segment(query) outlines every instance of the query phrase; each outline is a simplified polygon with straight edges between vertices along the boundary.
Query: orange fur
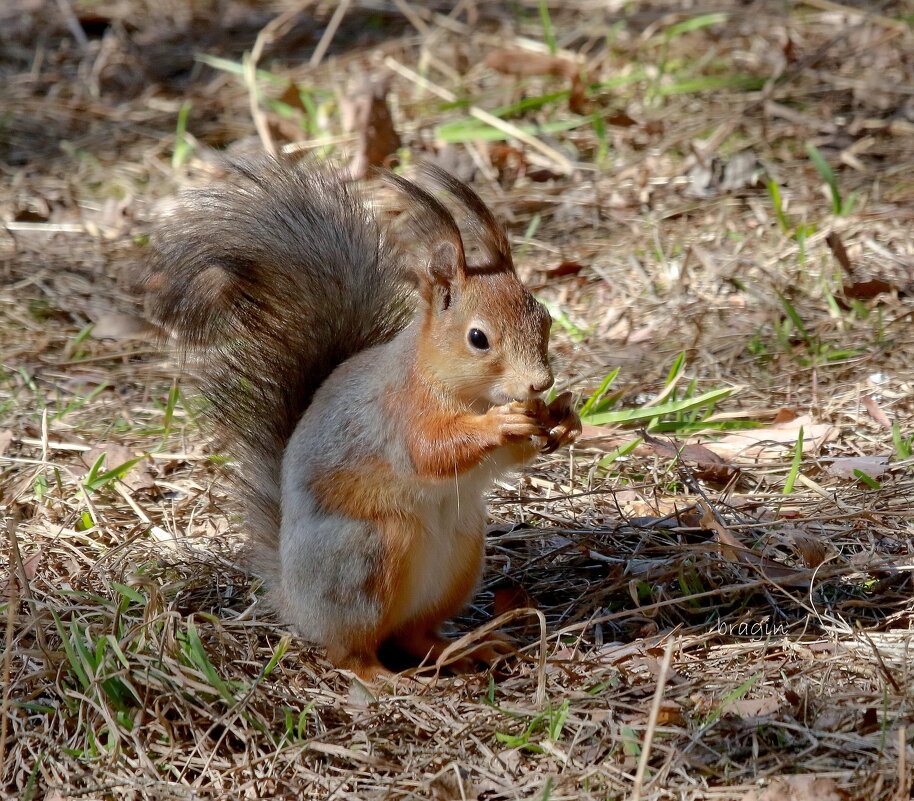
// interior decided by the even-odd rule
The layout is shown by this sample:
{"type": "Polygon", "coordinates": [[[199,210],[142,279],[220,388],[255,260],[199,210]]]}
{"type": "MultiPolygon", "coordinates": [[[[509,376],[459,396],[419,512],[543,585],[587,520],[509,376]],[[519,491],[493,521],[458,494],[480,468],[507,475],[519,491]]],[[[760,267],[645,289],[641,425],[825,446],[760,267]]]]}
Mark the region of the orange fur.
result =
{"type": "Polygon", "coordinates": [[[399,515],[402,510],[404,494],[409,492],[387,461],[377,458],[357,461],[342,469],[316,473],[311,482],[311,490],[315,499],[325,510],[337,513],[353,519],[371,521],[399,515]]]}

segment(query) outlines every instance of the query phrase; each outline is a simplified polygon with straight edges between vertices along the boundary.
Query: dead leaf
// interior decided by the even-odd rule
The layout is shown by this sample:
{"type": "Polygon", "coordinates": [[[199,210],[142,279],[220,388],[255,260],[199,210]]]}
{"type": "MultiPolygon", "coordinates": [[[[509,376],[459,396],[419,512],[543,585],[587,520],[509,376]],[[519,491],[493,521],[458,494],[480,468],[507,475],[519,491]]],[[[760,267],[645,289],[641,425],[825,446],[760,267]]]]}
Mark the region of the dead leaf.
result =
{"type": "Polygon", "coordinates": [[[278,100],[285,105],[306,113],[306,108],[301,98],[301,94],[298,86],[294,81],[290,81],[288,85],[278,100]]]}
{"type": "Polygon", "coordinates": [[[384,166],[391,155],[395,154],[401,145],[401,140],[394,127],[393,119],[386,100],[388,91],[387,82],[374,82],[366,81],[359,92],[341,102],[341,110],[345,130],[358,133],[359,139],[355,154],[349,167],[351,180],[358,180],[366,175],[370,166],[384,166]]]}
{"type": "Polygon", "coordinates": [[[861,398],[861,402],[864,407],[873,420],[887,430],[892,431],[892,424],[888,417],[872,396],[868,395],[861,398]]]}
{"type": "Polygon", "coordinates": [[[118,340],[144,338],[154,333],[155,329],[150,323],[137,316],[116,312],[109,312],[101,315],[95,322],[91,331],[91,337],[98,339],[106,338],[118,340]]]}
{"type": "Polygon", "coordinates": [[[850,797],[843,791],[839,790],[833,779],[826,777],[821,777],[811,774],[801,774],[775,778],[764,791],[752,790],[741,801],[843,801],[850,797]]]}
{"type": "Polygon", "coordinates": [[[828,547],[822,539],[810,533],[795,529],[787,533],[787,537],[791,545],[801,558],[806,566],[810,568],[816,568],[824,562],[828,553],[828,547]]]}
{"type": "Polygon", "coordinates": [[[541,271],[548,277],[560,277],[572,275],[577,275],[583,269],[583,265],[577,262],[567,261],[563,261],[557,265],[541,271]]]}
{"type": "Polygon", "coordinates": [[[774,714],[779,710],[781,705],[780,700],[776,695],[770,695],[757,698],[743,698],[735,700],[725,706],[724,711],[735,714],[744,719],[749,718],[754,718],[774,714]]]}
{"type": "Polygon", "coordinates": [[[810,581],[807,572],[785,566],[748,548],[741,542],[722,524],[718,520],[709,506],[702,500],[698,503],[706,510],[700,525],[715,533],[715,538],[719,545],[721,554],[727,560],[756,567],[762,575],[774,583],[783,586],[809,587],[810,581]]]}
{"type": "Polygon", "coordinates": [[[845,297],[851,299],[864,300],[873,298],[879,295],[895,291],[896,287],[892,284],[879,278],[866,281],[858,282],[843,286],[843,293],[845,297]]]}
{"type": "Polygon", "coordinates": [[[853,276],[853,269],[846,249],[838,233],[833,231],[826,236],[826,241],[836,260],[840,266],[848,276],[853,276]]]}
{"type": "Polygon", "coordinates": [[[661,703],[658,714],[657,721],[657,725],[663,726],[672,725],[682,725],[684,722],[684,717],[682,713],[682,707],[675,701],[671,699],[664,699],[661,703]]]}
{"type": "Polygon", "coordinates": [[[567,78],[571,82],[569,96],[569,109],[576,114],[586,114],[587,110],[585,82],[582,77],[579,65],[571,59],[557,56],[514,49],[500,49],[490,52],[484,62],[486,66],[503,74],[521,77],[544,75],[567,78]]]}
{"type": "Polygon", "coordinates": [[[604,118],[604,121],[607,125],[617,127],[630,127],[638,124],[636,120],[630,116],[624,111],[619,111],[604,118]]]}
{"type": "Polygon", "coordinates": [[[498,617],[505,613],[516,609],[537,608],[536,600],[532,597],[522,585],[512,582],[508,584],[497,588],[493,591],[493,616],[498,617]]]}
{"type": "MultiPolygon", "coordinates": [[[[1,596],[10,599],[17,595],[22,593],[23,589],[21,586],[18,572],[15,568],[11,568],[10,572],[0,591],[1,596]]],[[[27,559],[23,561],[23,569],[27,581],[31,581],[35,576],[43,554],[43,549],[40,547],[38,551],[27,559]]]]}
{"type": "Polygon", "coordinates": [[[6,430],[0,431],[0,455],[3,455],[11,443],[13,436],[13,431],[8,429],[6,430]]]}
{"type": "Polygon", "coordinates": [[[781,424],[790,422],[794,420],[798,417],[796,411],[786,408],[780,408],[777,412],[773,421],[773,424],[781,424]]]}
{"type": "Polygon", "coordinates": [[[575,73],[571,78],[571,85],[569,93],[569,110],[573,113],[581,115],[586,115],[589,110],[586,95],[586,87],[579,73],[575,73]]]}
{"type": "Polygon", "coordinates": [[[628,433],[621,432],[617,429],[611,427],[582,424],[582,431],[579,440],[588,440],[587,447],[597,447],[603,450],[610,451],[629,443],[633,440],[632,436],[628,433]]]}
{"type": "MultiPolygon", "coordinates": [[[[42,559],[44,551],[43,546],[39,546],[37,550],[22,562],[22,567],[26,581],[31,581],[36,575],[42,559]]],[[[20,578],[17,570],[13,567],[10,572],[0,591],[0,596],[10,599],[17,594],[21,594],[23,589],[20,585],[20,578]]]]}
{"type": "Polygon", "coordinates": [[[598,649],[597,654],[600,662],[610,665],[618,665],[623,662],[636,657],[644,658],[646,645],[640,642],[632,643],[611,642],[604,645],[598,649]]]}
{"type": "Polygon", "coordinates": [[[855,470],[860,472],[872,479],[877,479],[888,471],[888,456],[864,456],[862,457],[843,457],[833,459],[826,467],[826,472],[831,475],[848,479],[856,479],[855,470]]]}
{"type": "Polygon", "coordinates": [[[522,77],[545,75],[560,77],[572,78],[579,73],[578,65],[570,59],[541,53],[532,53],[526,50],[512,49],[500,49],[490,52],[484,61],[485,66],[504,74],[522,77]]]}
{"type": "Polygon", "coordinates": [[[773,424],[764,428],[748,429],[730,434],[719,439],[701,441],[700,437],[694,440],[730,462],[758,464],[764,462],[774,462],[782,460],[794,448],[801,426],[804,433],[803,454],[817,453],[823,445],[837,437],[839,431],[834,425],[814,423],[810,416],[804,415],[787,422],[773,424]]]}
{"type": "Polygon", "coordinates": [[[699,478],[725,484],[732,476],[735,471],[718,454],[699,444],[681,444],[674,441],[666,441],[660,440],[650,435],[645,430],[640,433],[646,445],[652,450],[671,459],[678,458],[687,463],[693,463],[698,469],[694,472],[699,478]]]}

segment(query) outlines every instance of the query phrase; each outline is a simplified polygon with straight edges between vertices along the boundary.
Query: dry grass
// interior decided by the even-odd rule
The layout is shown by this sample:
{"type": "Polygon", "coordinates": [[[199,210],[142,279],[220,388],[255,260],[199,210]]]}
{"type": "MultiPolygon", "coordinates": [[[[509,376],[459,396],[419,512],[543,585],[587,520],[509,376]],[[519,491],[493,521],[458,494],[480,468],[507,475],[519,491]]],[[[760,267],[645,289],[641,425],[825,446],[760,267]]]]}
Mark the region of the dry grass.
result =
{"type": "MultiPolygon", "coordinates": [[[[726,421],[770,425],[781,408],[835,431],[796,461],[793,443],[740,462],[716,484],[695,463],[643,445],[612,461],[606,455],[637,435],[611,426],[493,492],[488,569],[477,602],[454,627],[462,635],[500,614],[523,648],[488,673],[409,684],[375,698],[286,634],[258,604],[258,586],[240,564],[241,533],[188,398],[173,391],[175,367],[127,327],[139,325],[127,287],[153,204],[186,181],[205,178],[210,151],[255,135],[243,78],[192,61],[196,49],[239,62],[263,26],[288,6],[217,0],[192,6],[176,1],[30,2],[0,11],[3,170],[0,311],[0,479],[7,572],[2,733],[2,788],[10,798],[647,799],[742,799],[779,775],[816,774],[818,797],[897,801],[911,797],[914,734],[911,672],[914,547],[912,459],[885,423],[913,436],[914,7],[904,2],[844,5],[823,0],[780,4],[721,2],[683,12],[672,2],[550,4],[556,45],[580,61],[592,87],[585,101],[603,122],[549,134],[548,124],[572,118],[566,94],[506,117],[540,143],[440,143],[457,125],[477,124],[467,105],[486,110],[568,89],[566,78],[501,76],[481,63],[497,47],[542,48],[548,36],[535,2],[447,4],[352,2],[320,66],[306,64],[333,9],[318,3],[264,49],[258,67],[314,91],[305,131],[264,108],[278,145],[297,140],[346,156],[355,138],[340,132],[337,98],[365,71],[391,70],[391,103],[408,161],[435,155],[478,185],[516,236],[522,272],[562,316],[555,343],[565,383],[587,395],[617,365],[620,408],[639,408],[663,391],[677,353],[687,353],[678,396],[740,386],[704,425],[713,441],[726,421]],[[889,466],[873,481],[828,471],[830,458],[885,455],[889,466]],[[805,147],[811,141],[836,170],[839,212],[805,147]],[[90,469],[100,447],[109,449],[107,469],[143,455],[132,471],[106,479],[90,469]],[[891,285],[888,292],[854,301],[841,287],[877,278],[891,285]],[[180,108],[187,100],[188,146],[173,159],[180,108]],[[739,153],[750,155],[728,188],[718,180],[739,153]],[[79,16],[89,37],[80,45],[60,9],[79,16]],[[828,235],[844,244],[851,275],[835,259],[828,235]],[[561,261],[583,265],[575,275],[552,271],[561,261]],[[781,219],[765,183],[781,187],[781,219]],[[711,23],[689,31],[672,26],[698,18],[711,23]]],[[[765,801],[813,796],[769,789],[765,801]]],[[[674,436],[697,428],[667,415],[674,436]]],[[[286,87],[264,80],[263,93],[278,98],[286,87]]]]}

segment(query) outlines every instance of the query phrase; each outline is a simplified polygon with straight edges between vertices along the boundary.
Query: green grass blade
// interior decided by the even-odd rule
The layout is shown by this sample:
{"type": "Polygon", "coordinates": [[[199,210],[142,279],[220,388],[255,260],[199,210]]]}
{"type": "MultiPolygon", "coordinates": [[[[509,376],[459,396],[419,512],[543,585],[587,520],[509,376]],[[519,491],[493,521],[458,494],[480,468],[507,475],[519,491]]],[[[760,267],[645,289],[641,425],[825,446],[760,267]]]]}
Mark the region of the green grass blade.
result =
{"type": "Polygon", "coordinates": [[[770,179],[767,183],[767,189],[772,202],[777,220],[783,233],[788,234],[790,229],[790,224],[783,207],[783,202],[779,186],[775,181],[770,179]]]}
{"type": "Polygon", "coordinates": [[[172,167],[176,169],[183,165],[189,160],[190,156],[194,149],[193,145],[187,136],[187,121],[192,105],[191,100],[185,100],[180,109],[178,115],[172,161],[172,167]]]}
{"type": "Polygon", "coordinates": [[[672,39],[683,34],[715,25],[721,24],[727,20],[729,14],[722,12],[715,12],[697,16],[672,25],[664,30],[664,36],[668,39],[672,39]]]}
{"type": "Polygon", "coordinates": [[[668,386],[674,382],[678,377],[685,365],[685,352],[681,351],[677,356],[669,371],[666,379],[663,385],[668,386]]]}
{"type": "Polygon", "coordinates": [[[548,47],[550,54],[555,55],[557,52],[557,45],[548,5],[546,0],[540,0],[539,5],[539,12],[544,34],[544,40],[548,47]]]}
{"type": "Polygon", "coordinates": [[[609,453],[599,461],[597,466],[601,468],[608,468],[614,462],[620,458],[632,452],[636,447],[642,443],[643,437],[638,437],[631,442],[623,445],[609,453]]]}
{"type": "MultiPolygon", "coordinates": [[[[446,143],[463,143],[475,141],[502,141],[512,138],[510,134],[473,118],[465,118],[454,122],[441,125],[435,129],[435,137],[446,143]]],[[[541,125],[529,124],[517,124],[517,128],[530,135],[559,133],[579,127],[590,122],[590,116],[576,116],[568,119],[547,122],[541,125]]]]}
{"type": "Polygon", "coordinates": [[[784,295],[778,293],[785,313],[797,331],[809,345],[812,342],[809,334],[801,317],[792,304],[784,295]]]}
{"type": "Polygon", "coordinates": [[[714,724],[732,703],[742,698],[762,676],[762,673],[757,673],[748,679],[723,698],[720,704],[709,716],[703,728],[708,728],[714,724]]]}
{"type": "Polygon", "coordinates": [[[606,412],[590,415],[584,422],[593,425],[602,425],[610,423],[629,423],[647,420],[690,409],[710,403],[728,397],[736,392],[739,388],[726,388],[707,392],[693,398],[688,398],[657,405],[653,407],[606,412]]]}
{"type": "Polygon", "coordinates": [[[832,209],[834,213],[838,215],[842,214],[843,206],[836,176],[833,170],[817,148],[811,143],[806,143],[806,151],[820,175],[829,187],[832,201],[832,209]]]}
{"type": "Polygon", "coordinates": [[[588,399],[582,407],[579,414],[582,418],[587,416],[593,406],[604,396],[615,380],[619,373],[621,368],[617,367],[606,376],[599,387],[588,399]]]}
{"type": "MultiPolygon", "coordinates": [[[[145,454],[128,461],[118,466],[99,475],[92,475],[85,480],[85,487],[91,491],[95,491],[101,488],[107,484],[117,479],[123,478],[130,469],[141,461],[146,458],[145,454]]],[[[100,463],[97,461],[93,468],[100,463]]],[[[104,453],[100,458],[104,458],[104,453]]]]}

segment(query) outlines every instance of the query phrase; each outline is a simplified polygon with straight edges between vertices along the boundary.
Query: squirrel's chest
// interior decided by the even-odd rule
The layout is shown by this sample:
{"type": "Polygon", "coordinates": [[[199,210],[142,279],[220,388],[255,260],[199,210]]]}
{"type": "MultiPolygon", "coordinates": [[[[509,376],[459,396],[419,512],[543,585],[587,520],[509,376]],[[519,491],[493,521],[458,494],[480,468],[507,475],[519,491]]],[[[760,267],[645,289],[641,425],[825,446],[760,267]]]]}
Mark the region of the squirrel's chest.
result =
{"type": "MultiPolygon", "coordinates": [[[[475,585],[482,559],[485,517],[485,508],[482,489],[477,485],[460,487],[452,485],[448,488],[440,486],[424,493],[422,511],[419,516],[420,526],[414,537],[408,558],[408,577],[406,582],[404,611],[406,619],[418,616],[440,606],[443,599],[448,597],[455,585],[475,585]]],[[[466,599],[457,600],[458,606],[466,599]]]]}

